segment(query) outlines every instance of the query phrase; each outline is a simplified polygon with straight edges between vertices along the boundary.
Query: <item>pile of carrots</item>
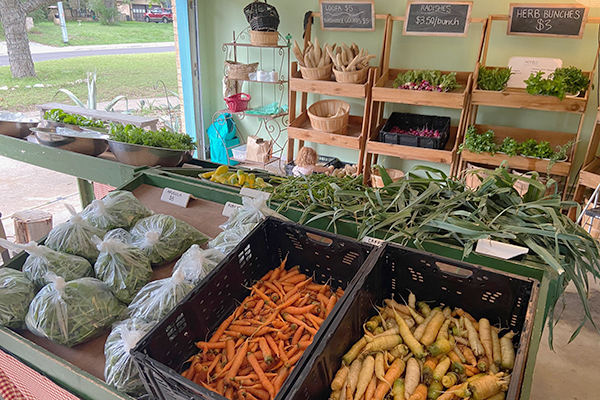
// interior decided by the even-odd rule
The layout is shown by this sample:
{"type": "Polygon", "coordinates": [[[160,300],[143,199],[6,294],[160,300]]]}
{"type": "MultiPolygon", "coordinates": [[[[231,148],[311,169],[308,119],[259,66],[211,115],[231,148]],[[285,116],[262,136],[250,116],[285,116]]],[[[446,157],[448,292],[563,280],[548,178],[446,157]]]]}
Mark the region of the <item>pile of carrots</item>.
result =
{"type": "Polygon", "coordinates": [[[490,325],[489,320],[483,318],[478,321],[459,307],[455,309],[437,307],[432,310],[426,302],[416,303],[416,297],[411,293],[405,306],[390,299],[384,300],[385,306],[378,308],[378,313],[364,324],[364,336],[343,356],[341,368],[337,372],[331,384],[330,400],[382,400],[386,397],[395,400],[451,400],[467,398],[474,400],[504,400],[510,379],[509,375],[514,366],[515,352],[512,340],[516,334],[509,332],[499,339],[499,329],[490,325]]]}
{"type": "Polygon", "coordinates": [[[200,385],[229,399],[246,400],[265,400],[274,399],[287,377],[312,341],[318,330],[344,292],[340,287],[335,291],[328,285],[314,283],[312,278],[300,273],[298,266],[285,270],[285,259],[279,267],[270,271],[252,286],[250,295],[246,297],[234,313],[223,322],[209,340],[195,343],[201,351],[190,358],[191,366],[181,375],[200,385]]]}

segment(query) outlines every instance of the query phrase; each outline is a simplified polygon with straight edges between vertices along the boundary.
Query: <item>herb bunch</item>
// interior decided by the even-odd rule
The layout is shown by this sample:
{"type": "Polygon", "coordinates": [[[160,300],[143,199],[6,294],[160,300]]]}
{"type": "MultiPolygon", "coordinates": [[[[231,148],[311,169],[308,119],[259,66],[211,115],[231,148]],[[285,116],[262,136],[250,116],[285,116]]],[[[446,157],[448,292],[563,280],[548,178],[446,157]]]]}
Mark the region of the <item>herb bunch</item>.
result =
{"type": "Polygon", "coordinates": [[[44,119],[47,120],[61,123],[80,126],[84,127],[99,128],[104,128],[104,122],[97,120],[93,120],[80,115],[67,113],[61,109],[52,109],[45,112],[44,115],[44,119]]]}
{"type": "Polygon", "coordinates": [[[194,150],[196,146],[191,137],[187,135],[173,132],[165,128],[155,131],[147,131],[142,128],[131,125],[115,124],[111,124],[110,133],[111,139],[116,141],[133,144],[178,150],[194,150]]]}
{"type": "Polygon", "coordinates": [[[562,100],[568,94],[574,94],[586,91],[590,82],[589,77],[585,76],[581,70],[575,67],[568,67],[566,68],[558,68],[546,78],[544,78],[545,73],[539,70],[536,74],[532,73],[528,79],[524,81],[527,84],[526,89],[527,93],[535,95],[544,95],[555,96],[562,100]]]}
{"type": "Polygon", "coordinates": [[[477,83],[478,89],[484,90],[497,91],[501,91],[505,89],[510,78],[514,73],[511,68],[488,68],[480,66],[478,75],[478,79],[477,83]]]}

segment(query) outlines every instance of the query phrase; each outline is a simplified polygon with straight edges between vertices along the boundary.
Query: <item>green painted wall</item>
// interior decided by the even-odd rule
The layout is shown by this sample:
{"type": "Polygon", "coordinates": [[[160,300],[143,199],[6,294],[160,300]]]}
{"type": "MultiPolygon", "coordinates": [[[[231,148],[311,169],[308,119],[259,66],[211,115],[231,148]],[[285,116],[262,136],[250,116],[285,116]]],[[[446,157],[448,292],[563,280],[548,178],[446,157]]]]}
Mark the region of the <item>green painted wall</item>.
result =
{"type": "MultiPolygon", "coordinates": [[[[222,93],[223,62],[226,58],[221,43],[231,41],[233,31],[239,32],[248,26],[242,10],[250,0],[197,0],[201,26],[201,55],[205,121],[211,121],[215,112],[225,108],[222,93]]],[[[467,38],[420,37],[402,36],[402,23],[396,21],[392,38],[390,68],[401,68],[438,69],[460,71],[473,71],[476,60],[482,24],[471,24],[467,38]]],[[[574,65],[586,71],[591,69],[598,40],[598,25],[587,25],[583,39],[537,38],[518,36],[506,36],[506,22],[494,22],[487,65],[505,66],[511,56],[538,56],[562,58],[564,66],[574,65]]],[[[561,131],[576,132],[578,116],[559,113],[489,108],[480,108],[478,122],[492,124],[561,131]]],[[[269,3],[277,7],[281,20],[279,31],[284,36],[289,32],[301,45],[303,16],[307,10],[318,11],[318,0],[293,1],[287,0],[270,0],[269,3]]],[[[317,24],[313,29],[313,35],[317,34],[321,42],[336,43],[356,43],[361,47],[366,47],[370,53],[380,54],[383,34],[383,22],[378,20],[376,32],[370,33],[340,32],[322,32],[317,24]]],[[[472,11],[472,18],[484,18],[491,14],[508,14],[509,0],[475,0],[472,11]]],[[[597,92],[593,91],[590,98],[577,159],[582,160],[592,130],[598,106],[597,92]]],[[[413,107],[395,105],[386,107],[385,117],[392,111],[405,111],[450,116],[455,124],[459,116],[457,111],[437,108],[413,107]]],[[[376,0],[376,13],[403,15],[406,8],[406,0],[376,0]]],[[[357,152],[314,144],[320,154],[337,156],[344,161],[357,161],[357,152]]],[[[256,133],[257,121],[248,119],[237,123],[244,136],[256,133]]],[[[384,162],[387,166],[406,169],[416,163],[387,157],[384,162]]],[[[361,102],[350,100],[352,114],[363,114],[361,102]]],[[[530,3],[568,3],[568,1],[533,1],[530,3]]],[[[591,9],[589,16],[600,17],[600,10],[591,9]]],[[[252,86],[249,94],[260,96],[260,90],[252,86]]],[[[316,95],[309,95],[309,104],[321,98],[316,95]]],[[[429,163],[448,171],[447,166],[429,163]]],[[[253,102],[252,107],[261,105],[253,102]]],[[[247,54],[252,58],[257,54],[247,54]]],[[[377,59],[372,65],[379,64],[377,59]]],[[[261,136],[268,137],[262,131],[261,136]]]]}

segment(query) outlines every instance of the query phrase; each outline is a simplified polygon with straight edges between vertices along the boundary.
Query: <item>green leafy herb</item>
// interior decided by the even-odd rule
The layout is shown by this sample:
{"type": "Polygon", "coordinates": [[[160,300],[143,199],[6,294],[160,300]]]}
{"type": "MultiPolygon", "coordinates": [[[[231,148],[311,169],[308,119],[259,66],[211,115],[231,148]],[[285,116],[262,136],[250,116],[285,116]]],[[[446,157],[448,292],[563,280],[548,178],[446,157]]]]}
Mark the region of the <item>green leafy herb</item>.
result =
{"type": "Polygon", "coordinates": [[[503,141],[503,142],[499,148],[498,151],[504,153],[509,156],[511,157],[515,156],[519,154],[519,145],[517,141],[513,138],[511,137],[506,137],[503,141]]]}
{"type": "Polygon", "coordinates": [[[557,97],[563,101],[566,94],[573,94],[586,91],[589,85],[589,77],[585,76],[581,70],[575,67],[569,67],[567,68],[557,68],[548,78],[544,78],[544,72],[540,71],[534,74],[532,73],[528,79],[524,81],[527,85],[526,89],[527,93],[535,95],[548,95],[557,97]]]}
{"type": "Polygon", "coordinates": [[[475,126],[470,126],[466,131],[464,144],[459,145],[459,152],[461,152],[465,149],[477,154],[479,154],[483,152],[487,152],[493,155],[498,151],[498,147],[494,141],[495,137],[495,133],[491,130],[489,130],[482,134],[479,134],[476,130],[475,126]]]}
{"type": "Polygon", "coordinates": [[[520,146],[519,151],[521,155],[529,157],[536,157],[537,155],[537,148],[538,142],[534,139],[529,139],[524,142],[520,144],[520,146]]]}
{"type": "Polygon", "coordinates": [[[175,133],[164,128],[157,131],[147,131],[142,128],[131,125],[111,124],[110,133],[111,139],[116,141],[146,146],[180,150],[194,150],[196,146],[191,137],[186,134],[175,133]]]}
{"type": "Polygon", "coordinates": [[[443,74],[438,70],[410,70],[404,73],[399,73],[393,84],[394,88],[399,88],[403,89],[429,91],[434,91],[445,92],[453,90],[459,87],[456,78],[456,73],[452,72],[447,74],[443,74]]]}
{"type": "Polygon", "coordinates": [[[478,79],[477,84],[479,89],[483,90],[498,91],[504,90],[506,87],[510,77],[513,73],[511,68],[488,68],[481,66],[479,69],[478,79]]]}
{"type": "Polygon", "coordinates": [[[70,114],[65,112],[61,109],[51,109],[53,110],[46,111],[44,115],[44,119],[47,120],[61,123],[80,126],[85,127],[100,128],[104,128],[104,122],[97,120],[93,120],[80,115],[74,114],[70,114]]]}
{"type": "Polygon", "coordinates": [[[541,158],[550,159],[554,153],[554,152],[548,141],[541,141],[536,145],[535,150],[535,157],[541,158]]]}
{"type": "Polygon", "coordinates": [[[582,70],[579,69],[573,66],[569,67],[563,68],[558,68],[554,71],[553,75],[554,79],[561,79],[564,83],[566,85],[565,89],[566,93],[575,94],[579,92],[584,92],[588,89],[590,81],[589,77],[583,74],[582,70]]]}

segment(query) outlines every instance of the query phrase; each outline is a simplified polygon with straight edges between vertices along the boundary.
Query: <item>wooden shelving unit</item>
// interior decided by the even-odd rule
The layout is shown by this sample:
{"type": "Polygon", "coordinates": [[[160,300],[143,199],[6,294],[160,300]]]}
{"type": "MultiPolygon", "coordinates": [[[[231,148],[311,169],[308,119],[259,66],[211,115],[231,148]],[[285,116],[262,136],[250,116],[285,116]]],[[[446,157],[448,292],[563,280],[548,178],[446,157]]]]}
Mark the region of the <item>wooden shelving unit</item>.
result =
{"type": "MultiPolygon", "coordinates": [[[[290,89],[289,110],[289,117],[287,155],[288,162],[294,160],[295,146],[295,141],[298,141],[298,149],[308,142],[356,150],[360,153],[357,160],[358,172],[362,174],[365,147],[369,132],[371,112],[371,102],[372,88],[380,70],[372,66],[369,71],[367,82],[363,84],[338,83],[333,78],[329,81],[306,80],[302,78],[297,62],[292,62],[289,84],[290,89]],[[312,128],[307,113],[307,107],[308,93],[347,98],[364,99],[364,111],[362,116],[350,115],[347,135],[341,135],[317,131],[312,128]],[[296,114],[298,92],[300,96],[300,114],[296,114]]],[[[384,44],[389,22],[388,14],[376,14],[375,19],[385,21],[384,36],[384,44]]],[[[310,23],[306,28],[304,45],[305,49],[308,41],[312,38],[312,28],[310,23]]],[[[383,64],[384,52],[385,48],[383,44],[380,59],[380,68],[383,64]]],[[[320,18],[320,13],[312,13],[311,17],[320,18]]]]}
{"type": "MultiPolygon", "coordinates": [[[[512,137],[520,142],[530,139],[549,142],[553,148],[564,145],[570,141],[574,141],[573,147],[569,150],[567,160],[555,162],[548,171],[549,161],[541,159],[519,156],[509,157],[501,153],[491,154],[477,154],[467,151],[463,151],[460,156],[460,171],[464,170],[467,163],[474,163],[482,165],[497,167],[506,161],[509,167],[523,171],[536,171],[565,177],[565,186],[572,171],[574,157],[580,138],[584,117],[590,94],[600,47],[598,47],[591,71],[584,72],[590,79],[590,85],[584,94],[577,97],[567,97],[562,100],[554,96],[530,95],[522,88],[511,88],[498,92],[477,89],[477,81],[480,67],[493,68],[486,64],[493,21],[508,21],[508,15],[492,15],[488,17],[487,32],[481,58],[475,67],[469,119],[469,126],[477,123],[477,114],[480,106],[544,111],[577,114],[579,118],[577,129],[574,133],[566,132],[524,129],[515,127],[480,125],[476,125],[477,131],[481,133],[488,129],[495,131],[496,144],[500,144],[505,137],[512,137]]],[[[599,23],[600,19],[588,18],[587,23],[599,23]]]]}
{"type": "MultiPolygon", "coordinates": [[[[384,65],[381,76],[372,88],[371,124],[369,141],[367,140],[364,173],[364,181],[369,183],[371,166],[376,163],[379,155],[384,155],[404,159],[426,161],[450,165],[452,175],[457,169],[457,152],[466,128],[472,82],[472,72],[457,72],[456,77],[459,88],[444,93],[438,92],[414,91],[393,88],[393,82],[399,73],[405,73],[408,69],[389,69],[389,63],[394,22],[405,23],[405,16],[391,16],[386,36],[384,65]],[[379,132],[382,126],[384,107],[386,103],[402,104],[406,105],[436,107],[461,110],[461,114],[457,125],[451,126],[450,137],[444,149],[433,149],[392,144],[379,142],[379,132]]],[[[469,23],[482,23],[482,29],[479,48],[479,60],[486,31],[487,19],[483,18],[470,18],[469,23]]],[[[440,71],[445,74],[453,71],[440,71]]]]}
{"type": "MultiPolygon", "coordinates": [[[[594,127],[586,153],[581,171],[580,171],[573,200],[581,204],[584,199],[585,190],[590,189],[594,190],[600,183],[600,157],[597,156],[598,149],[600,145],[600,109],[597,114],[594,127]]],[[[576,217],[574,210],[568,215],[573,219],[577,218],[576,217]]]]}

